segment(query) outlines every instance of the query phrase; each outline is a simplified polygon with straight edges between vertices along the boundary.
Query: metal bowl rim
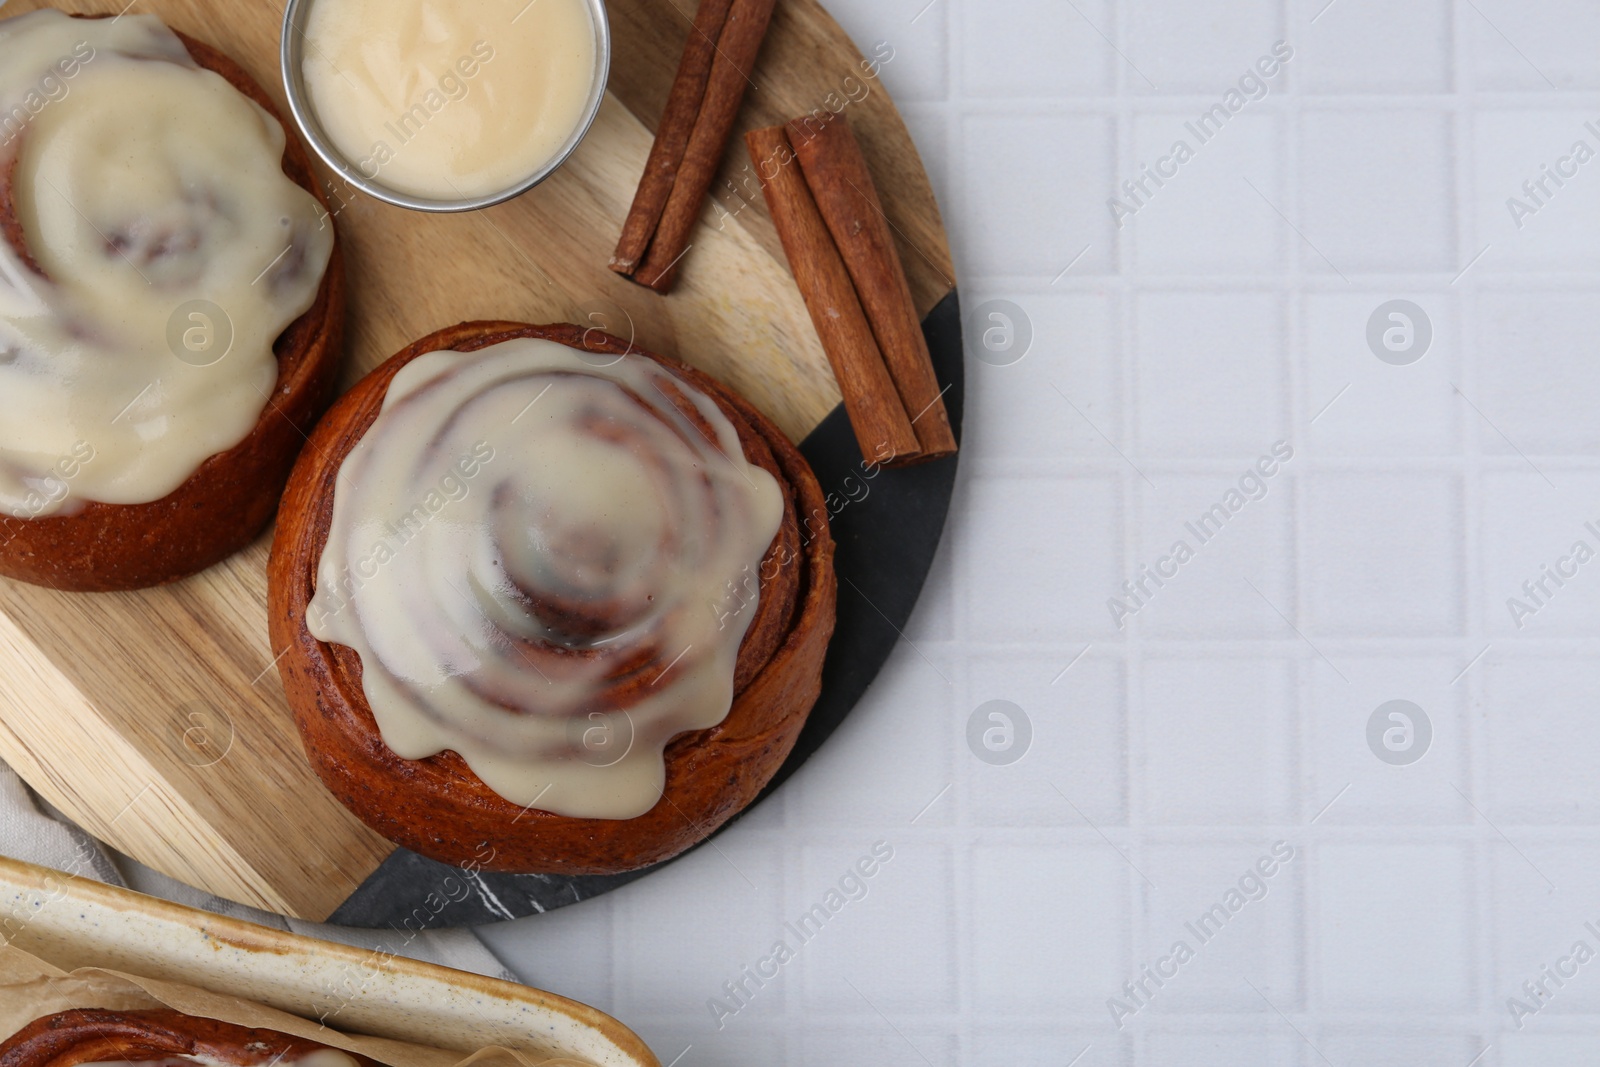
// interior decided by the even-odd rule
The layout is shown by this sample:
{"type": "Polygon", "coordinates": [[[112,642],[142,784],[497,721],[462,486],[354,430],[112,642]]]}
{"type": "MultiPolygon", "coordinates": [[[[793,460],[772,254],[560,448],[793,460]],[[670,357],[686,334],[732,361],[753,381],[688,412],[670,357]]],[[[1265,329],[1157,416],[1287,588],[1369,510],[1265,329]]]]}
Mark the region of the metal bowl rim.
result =
{"type": "Polygon", "coordinates": [[[583,118],[557,154],[535,173],[510,188],[478,197],[456,200],[439,200],[400,192],[365,176],[327,137],[317,117],[306,88],[302,66],[304,14],[316,0],[287,0],[281,32],[280,61],[289,107],[299,130],[318,157],[348,184],[382,202],[407,209],[435,213],[454,213],[476,211],[514,199],[550,178],[573,155],[596,120],[606,92],[612,56],[611,32],[604,0],[585,0],[595,31],[596,54],[594,80],[583,118]]]}

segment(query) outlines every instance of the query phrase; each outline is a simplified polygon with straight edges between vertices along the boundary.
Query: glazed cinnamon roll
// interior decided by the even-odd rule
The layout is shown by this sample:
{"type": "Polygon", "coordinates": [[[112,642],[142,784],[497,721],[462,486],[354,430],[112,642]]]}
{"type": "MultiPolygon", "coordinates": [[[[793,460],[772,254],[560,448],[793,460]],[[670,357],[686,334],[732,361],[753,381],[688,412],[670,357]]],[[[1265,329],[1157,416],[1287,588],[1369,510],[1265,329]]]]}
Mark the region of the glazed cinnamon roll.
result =
{"type": "Polygon", "coordinates": [[[169,1010],[118,1011],[79,1009],[52,1014],[31,1023],[0,1044],[0,1067],[199,1067],[380,1067],[374,1060],[278,1032],[244,1027],[169,1010]]]}
{"type": "Polygon", "coordinates": [[[45,9],[0,21],[0,574],[68,590],[129,589],[179,579],[247,545],[270,520],[303,437],[332,398],[344,309],[342,270],[333,226],[304,152],[263,91],[234,61],[144,15],[85,20],[45,9]]]}
{"type": "Polygon", "coordinates": [[[473,323],[439,332],[393,357],[337,403],[316,431],[289,481],[269,569],[271,626],[285,685],[311,761],[328,787],[365,822],[397,843],[444,862],[523,872],[617,873],[668,858],[700,840],[752,801],[786,758],[819,691],[822,662],[835,617],[832,548],[821,491],[806,462],[773,424],[730,390],[691,368],[582,327],[473,323]]]}

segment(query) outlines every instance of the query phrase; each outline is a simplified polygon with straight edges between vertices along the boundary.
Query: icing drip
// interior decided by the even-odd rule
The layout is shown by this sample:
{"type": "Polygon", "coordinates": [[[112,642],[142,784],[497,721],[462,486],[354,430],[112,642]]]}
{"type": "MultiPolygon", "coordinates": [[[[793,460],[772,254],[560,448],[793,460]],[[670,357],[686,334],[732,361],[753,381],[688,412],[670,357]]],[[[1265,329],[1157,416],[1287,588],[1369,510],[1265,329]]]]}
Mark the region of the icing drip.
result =
{"type": "Polygon", "coordinates": [[[333,246],[333,231],[316,200],[281,171],[286,134],[276,120],[217,74],[197,67],[176,35],[151,15],[76,21],[56,11],[42,10],[0,22],[0,174],[10,170],[12,205],[22,240],[0,241],[0,513],[27,518],[69,511],[87,500],[129,505],[160,500],[186,481],[205,460],[240,443],[258,423],[277,381],[275,338],[313,304],[333,246]]]}
{"type": "Polygon", "coordinates": [[[736,611],[723,610],[728,588],[756,573],[783,520],[784,496],[775,478],[745,458],[736,430],[712,400],[651,360],[634,354],[602,368],[584,353],[549,341],[518,339],[472,353],[432,352],[408,363],[393,379],[380,414],[342,464],[307,625],[318,639],[348,645],[362,657],[364,691],[388,747],[409,760],[456,750],[489,787],[514,803],[571,816],[622,819],[644,814],[660,799],[664,781],[663,749],[673,736],[721,723],[731,708],[737,651],[755,613],[754,595],[736,611]]]}

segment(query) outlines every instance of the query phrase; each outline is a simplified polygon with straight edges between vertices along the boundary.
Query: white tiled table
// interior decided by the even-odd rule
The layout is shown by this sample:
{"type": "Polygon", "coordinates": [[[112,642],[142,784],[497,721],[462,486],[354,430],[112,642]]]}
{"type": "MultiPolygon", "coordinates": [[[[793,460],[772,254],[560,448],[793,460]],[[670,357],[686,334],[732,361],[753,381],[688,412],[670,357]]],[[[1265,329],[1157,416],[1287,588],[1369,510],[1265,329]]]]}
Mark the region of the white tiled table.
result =
{"type": "Polygon", "coordinates": [[[683,863],[599,901],[485,932],[523,978],[615,1011],[681,1067],[705,1065],[1365,1065],[1521,1067],[1600,1063],[1600,954],[1518,1024],[1507,1004],[1581,940],[1599,954],[1600,793],[1600,557],[1589,562],[1516,627],[1506,602],[1600,525],[1600,158],[1590,161],[1518,229],[1505,201],[1582,139],[1599,152],[1600,12],[1593,0],[998,0],[832,0],[857,40],[895,45],[885,76],[921,143],[957,247],[965,308],[1008,299],[1032,322],[1032,351],[1011,367],[970,360],[966,456],[947,542],[906,641],[854,716],[778,798],[683,863]],[[1157,158],[1281,39],[1295,49],[1287,65],[1119,229],[1106,200],[1157,158]],[[1279,440],[1295,455],[1119,630],[1105,601],[1159,558],[1279,440]],[[880,840],[895,854],[720,1030],[709,1005],[780,937],[880,840]],[[968,751],[968,716],[996,698],[1025,709],[1034,738],[1019,763],[992,767],[968,751]],[[1432,323],[1432,347],[1410,366],[1381,362],[1367,343],[1368,317],[1392,299],[1413,300],[1432,323]],[[1422,707],[1434,734],[1420,761],[1391,766],[1368,747],[1368,717],[1397,698],[1422,707]],[[1282,840],[1294,850],[1210,938],[1189,929],[1282,840]],[[1143,1006],[1121,990],[1183,940],[1194,952],[1143,1006]],[[1113,1025],[1109,998],[1139,1009],[1113,1025]]]}

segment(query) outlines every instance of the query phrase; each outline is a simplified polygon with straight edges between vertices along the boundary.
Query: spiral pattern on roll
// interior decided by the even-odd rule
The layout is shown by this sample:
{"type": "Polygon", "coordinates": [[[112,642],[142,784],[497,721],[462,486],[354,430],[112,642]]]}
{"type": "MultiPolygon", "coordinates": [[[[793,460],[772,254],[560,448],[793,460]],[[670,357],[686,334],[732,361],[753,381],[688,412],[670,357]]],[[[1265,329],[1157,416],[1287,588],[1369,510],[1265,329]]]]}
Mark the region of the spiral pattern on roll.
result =
{"type": "Polygon", "coordinates": [[[0,22],[0,514],[27,519],[75,511],[89,501],[133,505],[161,500],[187,481],[206,460],[239,444],[259,423],[279,376],[274,342],[316,299],[334,247],[333,229],[317,199],[282,170],[287,135],[277,120],[222,76],[197,65],[178,36],[154,16],[129,14],[116,19],[72,19],[60,11],[40,10],[0,22]]]}
{"type": "Polygon", "coordinates": [[[784,494],[776,479],[745,457],[738,431],[714,401],[653,361],[633,354],[604,367],[586,353],[548,341],[518,338],[473,353],[437,352],[418,357],[394,376],[380,414],[342,464],[307,624],[318,639],[348,645],[361,657],[363,688],[386,745],[409,760],[455,750],[487,785],[514,803],[583,818],[630,818],[649,810],[659,799],[664,779],[662,751],[672,736],[718,724],[731,708],[740,642],[758,609],[755,576],[784,519],[784,494]]]}

